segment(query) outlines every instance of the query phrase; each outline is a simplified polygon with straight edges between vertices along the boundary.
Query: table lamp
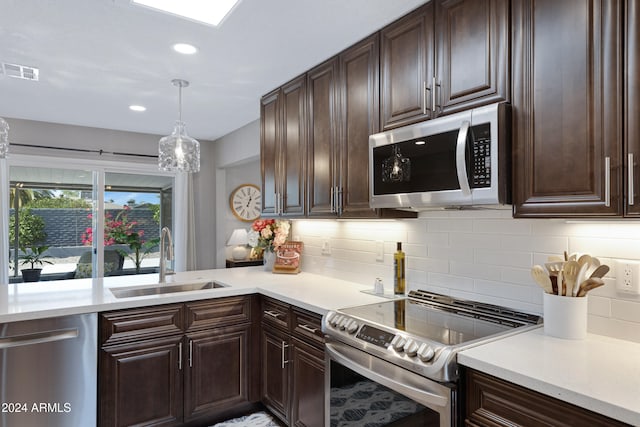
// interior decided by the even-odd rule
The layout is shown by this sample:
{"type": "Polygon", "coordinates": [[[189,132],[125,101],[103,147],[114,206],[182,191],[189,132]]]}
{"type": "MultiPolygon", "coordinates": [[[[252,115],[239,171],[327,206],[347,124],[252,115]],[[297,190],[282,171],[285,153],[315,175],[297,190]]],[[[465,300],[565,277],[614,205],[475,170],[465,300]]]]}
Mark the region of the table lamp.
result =
{"type": "Polygon", "coordinates": [[[248,244],[248,232],[244,229],[235,229],[227,242],[227,246],[235,246],[232,251],[232,258],[237,261],[238,260],[243,260],[247,258],[248,253],[246,245],[248,244]]]}

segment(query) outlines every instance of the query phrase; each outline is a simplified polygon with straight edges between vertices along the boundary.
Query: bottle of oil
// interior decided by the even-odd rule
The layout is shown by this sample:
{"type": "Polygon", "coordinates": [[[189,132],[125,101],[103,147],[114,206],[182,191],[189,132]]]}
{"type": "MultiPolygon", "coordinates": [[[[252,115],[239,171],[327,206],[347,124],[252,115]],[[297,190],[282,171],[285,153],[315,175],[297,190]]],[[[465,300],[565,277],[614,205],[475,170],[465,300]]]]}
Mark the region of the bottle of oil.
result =
{"type": "Polygon", "coordinates": [[[397,241],[397,250],[394,255],[394,293],[397,295],[405,295],[405,255],[402,249],[402,243],[397,241]]]}

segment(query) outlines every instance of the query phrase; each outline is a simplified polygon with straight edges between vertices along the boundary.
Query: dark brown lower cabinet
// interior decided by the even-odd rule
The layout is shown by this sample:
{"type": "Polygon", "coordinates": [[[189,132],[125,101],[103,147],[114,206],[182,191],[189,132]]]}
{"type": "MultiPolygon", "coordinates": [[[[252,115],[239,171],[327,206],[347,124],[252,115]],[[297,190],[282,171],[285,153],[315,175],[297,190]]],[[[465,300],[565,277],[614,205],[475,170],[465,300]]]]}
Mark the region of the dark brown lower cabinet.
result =
{"type": "Polygon", "coordinates": [[[325,383],[324,350],[309,345],[293,337],[291,351],[292,370],[291,381],[292,385],[291,410],[291,426],[324,426],[324,397],[325,383]]]}
{"type": "Polygon", "coordinates": [[[551,397],[474,370],[466,369],[466,418],[465,423],[466,427],[535,426],[587,426],[591,427],[606,426],[628,426],[626,424],[551,397]]]}
{"type": "Polygon", "coordinates": [[[99,426],[148,426],[207,425],[222,418],[243,413],[259,400],[257,372],[253,370],[257,363],[258,323],[253,321],[252,306],[255,297],[233,297],[182,304],[107,312],[100,314],[99,398],[99,426]]]}
{"type": "Polygon", "coordinates": [[[283,422],[288,426],[305,427],[324,427],[324,419],[325,367],[324,344],[320,326],[321,316],[268,298],[263,298],[262,311],[261,374],[262,380],[262,403],[283,422]]]}

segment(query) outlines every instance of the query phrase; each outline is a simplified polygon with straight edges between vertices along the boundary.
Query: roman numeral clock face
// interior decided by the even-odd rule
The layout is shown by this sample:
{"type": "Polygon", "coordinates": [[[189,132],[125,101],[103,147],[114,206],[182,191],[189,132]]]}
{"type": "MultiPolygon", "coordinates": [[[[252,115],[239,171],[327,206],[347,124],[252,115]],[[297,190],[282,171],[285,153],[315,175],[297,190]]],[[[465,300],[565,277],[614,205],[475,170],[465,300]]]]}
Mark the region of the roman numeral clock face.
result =
{"type": "Polygon", "coordinates": [[[261,191],[257,186],[250,184],[243,184],[231,192],[230,199],[230,206],[233,213],[239,220],[249,222],[259,218],[261,213],[261,191]]]}

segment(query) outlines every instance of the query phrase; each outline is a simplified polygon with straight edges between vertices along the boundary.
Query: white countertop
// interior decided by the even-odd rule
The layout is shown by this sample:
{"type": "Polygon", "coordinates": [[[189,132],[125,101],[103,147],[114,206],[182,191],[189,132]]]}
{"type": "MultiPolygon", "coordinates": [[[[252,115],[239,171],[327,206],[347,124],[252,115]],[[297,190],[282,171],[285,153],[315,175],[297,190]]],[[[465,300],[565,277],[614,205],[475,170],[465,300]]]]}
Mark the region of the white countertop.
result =
{"type": "Polygon", "coordinates": [[[543,327],[466,350],[458,354],[458,363],[505,380],[636,426],[640,426],[640,344],[588,333],[586,340],[568,340],[545,336],[543,327]]]}
{"type": "MultiPolygon", "coordinates": [[[[168,276],[167,283],[189,283],[213,280],[227,286],[215,289],[118,299],[114,297],[109,288],[149,285],[157,284],[157,274],[108,277],[103,279],[84,279],[4,285],[0,285],[0,323],[73,314],[87,313],[256,293],[272,297],[320,314],[332,309],[379,302],[385,299],[360,291],[370,290],[373,286],[355,283],[304,272],[297,275],[273,274],[264,271],[261,266],[188,272],[168,276]]],[[[533,331],[515,335],[463,351],[458,356],[459,362],[466,366],[634,425],[640,425],[640,344],[591,334],[585,341],[564,340],[545,336],[542,327],[533,331]]]]}
{"type": "Polygon", "coordinates": [[[240,268],[209,270],[188,272],[167,276],[167,283],[188,283],[208,281],[212,280],[227,286],[223,288],[117,299],[108,288],[152,285],[157,284],[158,274],[107,277],[103,279],[84,279],[14,284],[0,286],[0,322],[7,322],[120,309],[256,293],[270,296],[320,314],[325,314],[329,309],[379,302],[383,298],[359,292],[373,287],[303,272],[297,275],[273,274],[264,271],[262,267],[245,267],[240,268]]]}

